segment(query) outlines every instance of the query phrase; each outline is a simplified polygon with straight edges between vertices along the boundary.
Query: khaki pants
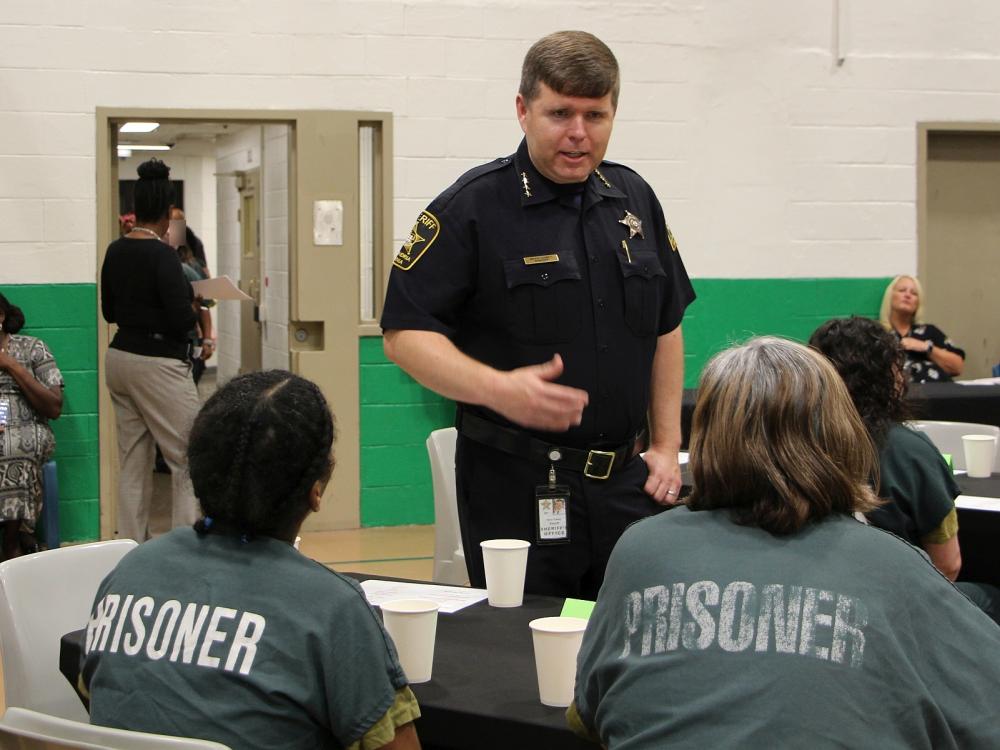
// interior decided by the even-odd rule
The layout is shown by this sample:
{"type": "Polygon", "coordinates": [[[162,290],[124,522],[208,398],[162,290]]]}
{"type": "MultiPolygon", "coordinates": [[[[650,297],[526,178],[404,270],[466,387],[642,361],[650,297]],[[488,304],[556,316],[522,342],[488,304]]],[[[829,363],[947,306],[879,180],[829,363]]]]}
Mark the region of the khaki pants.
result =
{"type": "Polygon", "coordinates": [[[172,527],[194,524],[200,514],[190,481],[186,453],[189,430],[200,405],[196,388],[190,375],[189,365],[176,359],[144,356],[109,348],[106,355],[106,379],[115,412],[120,464],[117,516],[117,536],[142,542],[149,539],[149,517],[153,486],[154,445],[158,444],[172,473],[172,527]]]}

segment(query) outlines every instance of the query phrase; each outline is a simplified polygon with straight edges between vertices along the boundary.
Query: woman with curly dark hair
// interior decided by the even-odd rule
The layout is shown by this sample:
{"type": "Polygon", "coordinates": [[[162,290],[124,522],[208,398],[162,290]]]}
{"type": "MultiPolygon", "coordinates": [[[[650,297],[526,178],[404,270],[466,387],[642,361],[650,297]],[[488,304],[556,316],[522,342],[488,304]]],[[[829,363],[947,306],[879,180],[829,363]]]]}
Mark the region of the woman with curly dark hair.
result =
{"type": "Polygon", "coordinates": [[[893,335],[875,321],[855,316],[850,318],[830,320],[820,326],[811,336],[809,344],[828,357],[840,374],[880,454],[880,477],[879,496],[892,501],[867,516],[873,524],[889,530],[926,551],[938,569],[951,580],[956,580],[961,565],[957,516],[953,500],[961,493],[940,452],[925,435],[907,427],[902,423],[908,416],[906,402],[907,381],[903,369],[905,354],[893,335]]]}
{"type": "Polygon", "coordinates": [[[414,720],[420,713],[393,645],[357,583],[300,554],[292,544],[305,518],[318,509],[333,468],[334,423],[325,399],[316,384],[285,371],[252,372],[232,379],[207,401],[192,427],[188,452],[192,482],[204,514],[194,527],[179,528],[133,550],[101,584],[93,605],[82,677],[91,694],[90,716],[92,723],[141,731],[195,736],[246,750],[338,748],[418,750],[414,720]]]}
{"type": "MultiPolygon", "coordinates": [[[[908,415],[905,401],[908,384],[904,368],[905,354],[894,335],[875,321],[855,316],[827,321],[812,334],[809,344],[828,357],[843,379],[854,403],[879,451],[879,496],[890,502],[866,514],[872,524],[888,530],[924,550],[941,573],[954,582],[961,568],[957,512],[953,500],[961,493],[941,453],[925,435],[902,424],[908,415]]],[[[962,582],[961,589],[995,619],[1000,618],[1000,592],[993,587],[962,582]]]]}

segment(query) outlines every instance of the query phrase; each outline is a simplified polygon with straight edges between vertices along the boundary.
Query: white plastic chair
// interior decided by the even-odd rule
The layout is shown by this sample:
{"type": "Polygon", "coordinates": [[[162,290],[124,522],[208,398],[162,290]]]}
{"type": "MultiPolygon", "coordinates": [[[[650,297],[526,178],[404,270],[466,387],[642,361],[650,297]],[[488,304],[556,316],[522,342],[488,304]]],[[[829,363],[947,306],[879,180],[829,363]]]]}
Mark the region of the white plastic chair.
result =
{"type": "Polygon", "coordinates": [[[0,652],[7,705],[22,707],[65,718],[87,722],[87,713],[74,689],[59,671],[60,637],[86,626],[98,585],[125,554],[137,546],[133,540],[115,540],[65,547],[23,556],[0,563],[0,652]]]}
{"type": "Polygon", "coordinates": [[[0,748],[15,750],[48,750],[56,748],[130,750],[228,750],[227,745],[205,740],[129,731],[87,724],[18,707],[10,707],[0,721],[0,748]]]}
{"type": "Polygon", "coordinates": [[[434,498],[435,516],[435,541],[433,578],[434,582],[462,585],[469,584],[458,515],[455,470],[455,459],[457,430],[453,427],[433,431],[427,439],[426,443],[430,461],[434,498]]]}
{"type": "MultiPolygon", "coordinates": [[[[996,444],[997,456],[1000,457],[1000,427],[995,425],[974,423],[926,420],[909,422],[910,426],[926,434],[942,454],[951,454],[955,470],[966,470],[966,464],[962,436],[969,434],[978,434],[991,435],[997,438],[996,444]]],[[[999,465],[995,458],[994,465],[999,465]]]]}

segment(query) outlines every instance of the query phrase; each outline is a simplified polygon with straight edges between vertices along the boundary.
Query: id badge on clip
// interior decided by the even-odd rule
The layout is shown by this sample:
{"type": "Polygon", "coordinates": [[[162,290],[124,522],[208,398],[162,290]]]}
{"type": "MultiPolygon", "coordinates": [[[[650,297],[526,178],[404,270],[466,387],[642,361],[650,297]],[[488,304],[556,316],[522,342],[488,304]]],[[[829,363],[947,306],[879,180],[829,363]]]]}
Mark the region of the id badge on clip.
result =
{"type": "Polygon", "coordinates": [[[558,544],[570,542],[569,529],[569,518],[568,507],[570,499],[570,487],[563,485],[555,485],[549,484],[535,487],[536,509],[536,544],[558,544]]]}

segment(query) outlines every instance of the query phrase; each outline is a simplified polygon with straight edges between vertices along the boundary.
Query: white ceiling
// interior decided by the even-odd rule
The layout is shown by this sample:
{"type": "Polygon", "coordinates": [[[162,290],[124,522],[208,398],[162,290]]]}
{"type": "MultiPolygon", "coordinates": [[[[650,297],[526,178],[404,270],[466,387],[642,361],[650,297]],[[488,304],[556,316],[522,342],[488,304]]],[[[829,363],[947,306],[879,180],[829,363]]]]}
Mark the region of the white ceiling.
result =
{"type": "Polygon", "coordinates": [[[247,126],[242,123],[200,122],[162,122],[156,130],[149,133],[118,133],[118,145],[123,146],[130,144],[165,144],[173,146],[182,143],[200,142],[204,144],[213,143],[219,136],[238,132],[247,126]]]}

